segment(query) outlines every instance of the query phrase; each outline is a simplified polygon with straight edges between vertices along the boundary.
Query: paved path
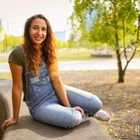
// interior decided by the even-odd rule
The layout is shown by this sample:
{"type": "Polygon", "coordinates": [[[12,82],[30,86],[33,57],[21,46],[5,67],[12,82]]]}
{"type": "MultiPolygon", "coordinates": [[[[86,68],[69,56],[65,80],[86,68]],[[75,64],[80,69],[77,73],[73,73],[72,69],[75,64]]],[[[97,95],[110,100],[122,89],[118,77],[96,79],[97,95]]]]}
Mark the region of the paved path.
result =
{"type": "MultiPolygon", "coordinates": [[[[115,59],[111,60],[100,60],[84,61],[60,61],[59,63],[59,67],[60,71],[63,70],[61,71],[77,70],[108,70],[117,69],[117,63],[115,59]]],[[[128,68],[129,69],[140,69],[140,59],[134,59],[129,63],[128,68]]],[[[8,64],[9,63],[0,63],[0,72],[6,72],[10,71],[8,64]]],[[[122,63],[123,61],[123,67],[125,63],[125,62],[123,59],[122,63]]]]}
{"type": "MultiPolygon", "coordinates": [[[[111,60],[100,60],[84,61],[70,61],[66,62],[64,61],[59,63],[59,66],[60,70],[106,70],[117,69],[117,63],[115,59],[111,60]]],[[[135,60],[131,60],[133,61],[129,63],[128,68],[129,69],[140,69],[140,59],[133,59],[135,60]]],[[[123,59],[122,63],[123,61],[123,66],[125,65],[125,61],[123,59]]]]}

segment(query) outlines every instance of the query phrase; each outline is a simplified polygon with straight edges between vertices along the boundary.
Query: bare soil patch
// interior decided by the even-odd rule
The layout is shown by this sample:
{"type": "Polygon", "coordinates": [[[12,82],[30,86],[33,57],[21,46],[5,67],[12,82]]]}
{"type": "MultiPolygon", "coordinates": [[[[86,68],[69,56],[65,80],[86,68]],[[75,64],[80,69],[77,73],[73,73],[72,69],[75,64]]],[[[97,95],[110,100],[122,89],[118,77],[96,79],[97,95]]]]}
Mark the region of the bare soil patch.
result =
{"type": "Polygon", "coordinates": [[[129,70],[126,72],[125,83],[117,83],[117,71],[113,70],[115,71],[69,71],[61,72],[61,75],[64,83],[93,93],[100,97],[103,103],[103,109],[110,113],[112,119],[108,122],[99,122],[109,133],[115,140],[139,140],[140,138],[140,70],[129,70]]]}

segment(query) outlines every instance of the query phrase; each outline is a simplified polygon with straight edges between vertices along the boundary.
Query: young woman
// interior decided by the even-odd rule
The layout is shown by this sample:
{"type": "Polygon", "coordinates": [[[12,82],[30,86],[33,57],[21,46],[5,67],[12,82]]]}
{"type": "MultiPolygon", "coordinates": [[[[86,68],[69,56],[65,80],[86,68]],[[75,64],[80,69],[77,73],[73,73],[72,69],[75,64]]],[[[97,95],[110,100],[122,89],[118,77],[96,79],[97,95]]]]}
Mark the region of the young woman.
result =
{"type": "Polygon", "coordinates": [[[53,33],[50,25],[48,20],[42,15],[38,14],[31,17],[27,20],[25,24],[24,35],[24,44],[18,46],[10,53],[9,58],[9,63],[12,76],[12,91],[13,113],[13,117],[4,121],[2,125],[3,128],[6,128],[11,125],[17,123],[19,117],[19,113],[21,100],[22,90],[24,93],[24,97],[30,113],[34,119],[45,123],[62,127],[67,128],[71,128],[87,120],[89,116],[105,121],[109,120],[109,115],[105,111],[101,110],[102,104],[100,99],[95,95],[91,93],[68,86],[64,86],[62,81],[58,70],[56,54],[55,49],[55,43],[53,33]]]}

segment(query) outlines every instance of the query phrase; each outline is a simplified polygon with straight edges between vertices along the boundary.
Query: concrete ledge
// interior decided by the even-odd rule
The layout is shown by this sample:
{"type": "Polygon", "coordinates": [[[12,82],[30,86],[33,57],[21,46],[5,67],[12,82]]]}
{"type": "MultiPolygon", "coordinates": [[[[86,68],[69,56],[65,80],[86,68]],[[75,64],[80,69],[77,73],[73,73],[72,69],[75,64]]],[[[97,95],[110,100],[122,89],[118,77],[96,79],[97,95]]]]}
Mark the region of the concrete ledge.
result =
{"type": "Polygon", "coordinates": [[[0,125],[1,123],[1,122],[7,118],[9,118],[11,115],[11,109],[12,111],[11,104],[11,82],[12,81],[8,80],[1,79],[0,82],[0,115],[1,113],[0,118],[0,125]]]}
{"type": "MultiPolygon", "coordinates": [[[[3,138],[3,140],[26,140],[30,139],[37,140],[53,140],[51,139],[58,140],[112,140],[112,139],[106,131],[102,128],[100,126],[96,120],[92,118],[88,119],[90,120],[72,129],[68,130],[57,127],[52,126],[38,122],[32,119],[32,118],[29,114],[28,109],[25,103],[23,102],[22,101],[20,115],[18,124],[8,127],[5,131],[3,138]]],[[[11,105],[10,107],[11,101],[11,93],[9,92],[11,89],[9,85],[7,89],[8,82],[9,84],[12,82],[4,81],[3,81],[0,80],[0,94],[7,100],[8,104],[9,112],[11,109],[11,105]],[[9,96],[4,96],[4,95],[8,95],[9,96]],[[1,84],[1,82],[3,82],[3,84],[1,84]]],[[[10,115],[11,117],[11,113],[9,113],[10,115]]]]}

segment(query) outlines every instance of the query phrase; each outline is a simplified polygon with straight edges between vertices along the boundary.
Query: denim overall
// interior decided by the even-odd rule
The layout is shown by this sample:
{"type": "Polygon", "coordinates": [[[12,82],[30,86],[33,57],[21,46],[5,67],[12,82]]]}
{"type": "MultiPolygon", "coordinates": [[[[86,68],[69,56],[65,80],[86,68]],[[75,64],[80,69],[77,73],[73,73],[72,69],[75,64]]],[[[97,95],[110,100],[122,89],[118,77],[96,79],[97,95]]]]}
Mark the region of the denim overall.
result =
{"type": "Polygon", "coordinates": [[[27,72],[25,73],[26,81],[26,88],[27,92],[26,99],[26,103],[29,109],[29,111],[33,118],[39,121],[49,124],[66,128],[71,128],[87,120],[87,115],[83,116],[82,116],[80,112],[75,110],[73,107],[75,106],[79,106],[83,108],[86,114],[92,116],[100,109],[101,109],[102,104],[100,99],[95,95],[85,91],[78,89],[65,85],[65,86],[68,96],[71,106],[71,107],[65,107],[66,106],[63,106],[58,98],[56,93],[54,89],[48,73],[46,65],[44,63],[40,66],[39,70],[39,74],[37,76],[33,76],[31,72],[27,72]]]}

